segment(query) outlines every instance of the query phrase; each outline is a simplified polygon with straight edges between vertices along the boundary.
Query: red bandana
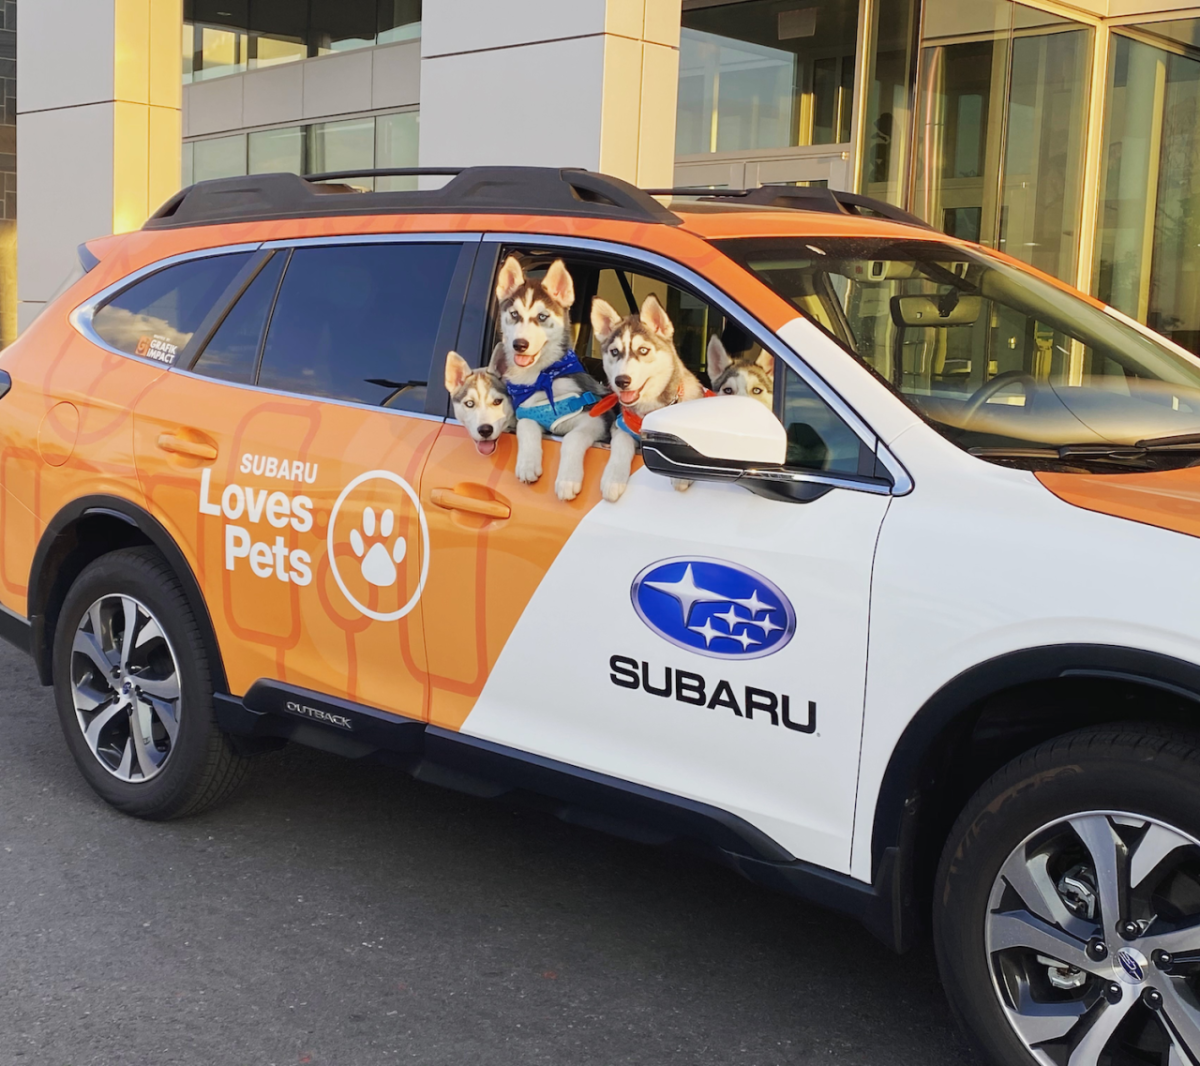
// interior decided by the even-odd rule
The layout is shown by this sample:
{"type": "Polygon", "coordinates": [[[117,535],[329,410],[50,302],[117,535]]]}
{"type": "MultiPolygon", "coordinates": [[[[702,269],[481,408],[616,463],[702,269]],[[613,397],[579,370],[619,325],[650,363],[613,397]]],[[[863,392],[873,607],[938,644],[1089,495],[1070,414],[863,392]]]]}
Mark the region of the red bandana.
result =
{"type": "MultiPolygon", "coordinates": [[[[642,427],[642,416],[638,415],[632,408],[622,405],[621,415],[628,429],[636,435],[640,435],[642,427]]],[[[618,405],[619,399],[617,393],[611,393],[600,399],[590,410],[591,417],[598,417],[618,405]]],[[[677,396],[670,406],[683,400],[684,383],[681,381],[677,391],[677,396]]],[[[716,395],[712,390],[704,389],[704,398],[712,397],[716,395]]]]}

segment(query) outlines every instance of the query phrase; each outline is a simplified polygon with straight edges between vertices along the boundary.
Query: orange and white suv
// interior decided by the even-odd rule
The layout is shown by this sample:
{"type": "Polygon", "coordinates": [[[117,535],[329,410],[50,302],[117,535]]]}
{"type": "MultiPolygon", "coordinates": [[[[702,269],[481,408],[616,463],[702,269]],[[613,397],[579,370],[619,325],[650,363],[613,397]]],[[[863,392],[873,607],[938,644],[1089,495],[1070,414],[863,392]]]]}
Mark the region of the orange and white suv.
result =
{"type": "Polygon", "coordinates": [[[539,793],[564,817],[648,841],[689,843],[755,881],[853,914],[899,951],[931,925],[950,1001],[985,1055],[1006,1066],[1200,1063],[1200,360],[1128,319],[1003,255],[947,237],[864,199],[813,189],[654,197],[614,179],[580,171],[477,167],[430,191],[370,192],[278,174],[201,183],[176,195],[139,231],[81,247],[79,277],[0,358],[0,632],[33,655],[80,770],[105,801],[140,817],[191,813],[229,793],[255,753],[291,740],[356,757],[382,757],[424,779],[488,796],[539,793]],[[553,491],[561,444],[547,436],[540,479],[517,480],[513,433],[484,455],[452,413],[443,366],[451,349],[482,368],[497,342],[496,274],[510,255],[535,280],[561,259],[572,279],[571,340],[585,367],[600,372],[588,307],[599,297],[625,315],[657,295],[684,364],[708,385],[713,336],[734,360],[770,368],[772,406],[707,399],[670,405],[645,417],[639,466],[618,503],[600,499],[604,446],[586,452],[583,493],[565,503],[553,491]]]}

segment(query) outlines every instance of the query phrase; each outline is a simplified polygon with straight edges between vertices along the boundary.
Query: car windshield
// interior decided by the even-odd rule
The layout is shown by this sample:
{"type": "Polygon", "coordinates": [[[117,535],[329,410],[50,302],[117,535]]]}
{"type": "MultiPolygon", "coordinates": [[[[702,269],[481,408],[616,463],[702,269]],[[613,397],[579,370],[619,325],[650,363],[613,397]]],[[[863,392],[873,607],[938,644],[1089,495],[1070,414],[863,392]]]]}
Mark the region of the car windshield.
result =
{"type": "Polygon", "coordinates": [[[1110,309],[1102,309],[1032,274],[980,251],[960,248],[936,240],[771,238],[723,240],[719,247],[817,323],[903,395],[906,401],[951,441],[981,457],[1028,468],[1153,469],[1190,464],[1200,455],[1200,359],[1110,309]]]}

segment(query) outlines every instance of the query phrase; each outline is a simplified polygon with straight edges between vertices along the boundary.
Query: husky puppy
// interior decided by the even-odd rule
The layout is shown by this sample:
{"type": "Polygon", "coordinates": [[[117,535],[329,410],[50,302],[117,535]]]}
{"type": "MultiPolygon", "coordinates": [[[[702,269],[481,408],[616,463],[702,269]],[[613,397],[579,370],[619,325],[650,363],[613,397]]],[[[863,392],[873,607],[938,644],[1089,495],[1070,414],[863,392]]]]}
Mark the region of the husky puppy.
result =
{"type": "Polygon", "coordinates": [[[445,383],[452,400],[455,417],[466,427],[480,454],[491,455],[495,450],[498,436],[516,426],[513,407],[500,379],[490,368],[472,370],[466,360],[453,350],[447,354],[445,366],[445,383]]]}
{"type": "Polygon", "coordinates": [[[500,268],[495,289],[502,335],[492,362],[514,406],[517,422],[518,451],[515,470],[518,480],[531,484],[542,474],[542,436],[545,431],[563,435],[559,469],[554,489],[559,499],[569,502],[583,489],[583,458],[588,448],[606,435],[605,422],[588,417],[588,411],[606,391],[588,374],[570,346],[570,321],[568,311],[575,298],[573,281],[562,260],[554,260],[541,282],[526,278],[517,259],[510,255],[500,268]]]}
{"type": "MultiPolygon", "coordinates": [[[[711,395],[681,361],[673,343],[674,327],[658,298],[651,293],[644,301],[638,313],[623,317],[610,305],[598,297],[593,300],[590,319],[602,354],[604,369],[613,394],[591,410],[594,417],[613,407],[620,408],[612,435],[610,457],[601,480],[601,490],[605,499],[614,502],[624,493],[630,476],[632,460],[638,446],[642,418],[652,411],[680,402],[711,395]]],[[[675,488],[682,491],[691,486],[689,481],[673,480],[675,488]]]]}
{"type": "Polygon", "coordinates": [[[756,359],[734,358],[729,355],[719,335],[713,334],[707,346],[707,367],[714,393],[718,395],[739,395],[758,400],[771,410],[773,406],[774,357],[763,351],[756,359]]]}

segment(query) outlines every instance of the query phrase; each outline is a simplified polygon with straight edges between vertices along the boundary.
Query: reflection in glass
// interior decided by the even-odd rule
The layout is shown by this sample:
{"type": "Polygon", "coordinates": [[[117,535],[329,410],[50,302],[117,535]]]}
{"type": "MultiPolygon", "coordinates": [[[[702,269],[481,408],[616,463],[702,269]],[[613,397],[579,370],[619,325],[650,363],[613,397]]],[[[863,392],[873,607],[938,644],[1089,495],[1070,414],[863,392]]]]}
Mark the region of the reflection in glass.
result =
{"type": "Polygon", "coordinates": [[[303,172],[306,127],[290,127],[281,129],[252,132],[248,136],[248,173],[287,172],[299,174],[303,172]]]}
{"type": "MultiPolygon", "coordinates": [[[[334,122],[317,123],[308,127],[307,152],[307,173],[318,173],[372,169],[374,165],[375,141],[375,123],[372,117],[334,122]]],[[[371,188],[371,179],[361,179],[354,182],[358,187],[371,188]]]]}
{"type": "Polygon", "coordinates": [[[676,153],[683,155],[845,142],[849,141],[858,15],[858,0],[819,0],[800,8],[781,10],[781,4],[768,0],[749,1],[684,10],[682,20],[676,142],[676,153]]]}
{"type": "Polygon", "coordinates": [[[1189,465],[1200,450],[1200,362],[1150,331],[992,255],[944,244],[936,239],[809,239],[769,238],[719,241],[722,249],[834,336],[846,349],[891,383],[906,401],[958,446],[1006,463],[1032,468],[1147,469],[1189,465]]]}
{"type": "Polygon", "coordinates": [[[910,97],[915,77],[916,35],[919,18],[919,0],[892,0],[888,3],[875,5],[869,58],[868,97],[864,148],[863,181],[865,194],[901,206],[906,196],[904,175],[909,158],[908,147],[911,135],[912,112],[910,97]]]}
{"type": "Polygon", "coordinates": [[[243,133],[231,136],[196,141],[192,142],[193,156],[193,180],[197,182],[210,179],[243,175],[247,174],[246,137],[243,133]]]}
{"type": "MultiPolygon", "coordinates": [[[[375,120],[375,167],[380,169],[418,166],[419,112],[411,111],[397,114],[377,116],[375,120]]],[[[377,191],[391,191],[412,190],[417,188],[417,178],[384,177],[376,179],[375,187],[377,191]]]]}
{"type": "Polygon", "coordinates": [[[928,0],[922,48],[913,210],[947,233],[1001,249],[1056,276],[1074,279],[1092,30],[1072,21],[1001,0],[928,0]]]}
{"type": "MultiPolygon", "coordinates": [[[[1100,298],[1192,350],[1200,351],[1200,180],[1200,58],[1114,34],[1110,58],[1095,290],[1100,298]]],[[[1169,28],[1174,41],[1187,37],[1186,21],[1196,25],[1200,20],[1177,20],[1147,29],[1169,28]]]]}

